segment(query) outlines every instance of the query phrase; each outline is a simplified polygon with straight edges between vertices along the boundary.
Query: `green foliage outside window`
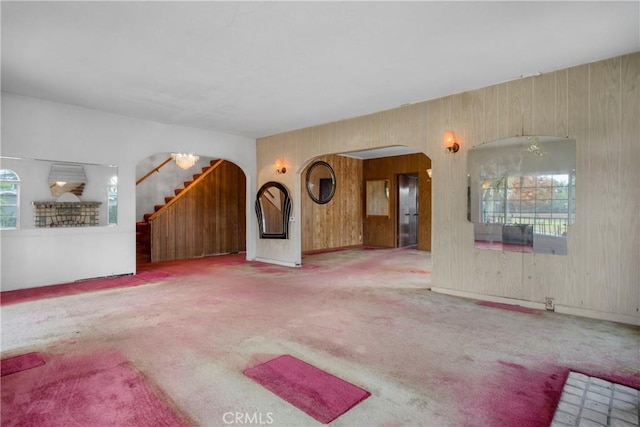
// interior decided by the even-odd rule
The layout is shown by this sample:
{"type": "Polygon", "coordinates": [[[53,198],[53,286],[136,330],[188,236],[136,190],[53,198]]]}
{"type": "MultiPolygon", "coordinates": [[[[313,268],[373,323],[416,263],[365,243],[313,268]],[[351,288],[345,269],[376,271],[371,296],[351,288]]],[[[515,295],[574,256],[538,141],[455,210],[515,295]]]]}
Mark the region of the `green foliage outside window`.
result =
{"type": "Polygon", "coordinates": [[[546,175],[512,176],[484,180],[482,184],[482,206],[481,217],[483,223],[506,224],[533,224],[535,234],[543,234],[560,236],[565,234],[571,219],[572,206],[575,202],[573,194],[574,176],[567,174],[550,174],[546,175]]]}
{"type": "Polygon", "coordinates": [[[0,172],[0,229],[9,229],[18,227],[18,208],[19,204],[18,197],[19,180],[17,175],[13,171],[6,169],[2,169],[0,172]]]}

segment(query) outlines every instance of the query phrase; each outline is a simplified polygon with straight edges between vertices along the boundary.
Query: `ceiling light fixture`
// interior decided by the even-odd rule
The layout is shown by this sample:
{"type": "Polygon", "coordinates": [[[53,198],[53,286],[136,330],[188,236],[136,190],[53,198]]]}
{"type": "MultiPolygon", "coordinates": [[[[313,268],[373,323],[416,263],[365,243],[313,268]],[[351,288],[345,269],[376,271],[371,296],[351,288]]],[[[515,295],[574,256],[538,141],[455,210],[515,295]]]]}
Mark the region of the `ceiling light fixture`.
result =
{"type": "Polygon", "coordinates": [[[197,161],[199,160],[199,156],[194,155],[190,154],[177,153],[173,153],[171,156],[175,161],[178,167],[184,170],[186,170],[194,166],[197,161]]]}

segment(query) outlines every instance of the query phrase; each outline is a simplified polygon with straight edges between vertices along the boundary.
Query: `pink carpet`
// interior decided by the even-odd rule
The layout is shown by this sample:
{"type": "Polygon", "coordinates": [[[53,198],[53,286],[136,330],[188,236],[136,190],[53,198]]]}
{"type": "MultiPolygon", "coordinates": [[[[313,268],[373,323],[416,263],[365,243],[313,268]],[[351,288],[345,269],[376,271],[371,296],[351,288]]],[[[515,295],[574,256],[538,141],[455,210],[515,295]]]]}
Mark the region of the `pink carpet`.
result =
{"type": "Polygon", "coordinates": [[[5,359],[0,362],[0,376],[3,376],[12,374],[37,367],[46,364],[38,352],[33,352],[5,359]]]}
{"type": "Polygon", "coordinates": [[[3,377],[0,387],[2,398],[1,412],[2,426],[27,426],[50,427],[86,426],[97,427],[115,426],[148,427],[185,427],[193,424],[178,412],[169,400],[140,372],[118,353],[108,352],[78,356],[48,355],[47,364],[37,369],[27,370],[3,377]]]}
{"type": "Polygon", "coordinates": [[[138,274],[113,277],[91,279],[63,284],[52,285],[2,292],[0,295],[0,305],[5,305],[70,295],[74,295],[86,292],[125,287],[132,287],[146,284],[169,276],[168,273],[157,271],[145,271],[138,274]]]}
{"type": "Polygon", "coordinates": [[[533,309],[515,305],[499,303],[487,301],[480,301],[476,303],[479,305],[506,310],[519,312],[529,314],[534,314],[538,315],[543,312],[540,310],[533,309]]]}
{"type": "Polygon", "coordinates": [[[283,355],[257,366],[245,370],[244,374],[257,382],[272,392],[319,421],[326,424],[340,416],[370,395],[368,391],[347,382],[315,367],[290,355],[283,355]]]}

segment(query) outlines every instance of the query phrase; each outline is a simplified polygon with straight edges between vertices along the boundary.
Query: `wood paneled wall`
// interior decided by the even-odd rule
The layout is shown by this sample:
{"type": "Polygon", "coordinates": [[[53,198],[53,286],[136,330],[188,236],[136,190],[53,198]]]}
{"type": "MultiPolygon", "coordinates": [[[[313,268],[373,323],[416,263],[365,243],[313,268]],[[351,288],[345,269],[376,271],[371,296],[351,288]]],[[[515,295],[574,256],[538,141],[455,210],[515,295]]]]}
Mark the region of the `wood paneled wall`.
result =
{"type": "Polygon", "coordinates": [[[397,203],[397,175],[413,173],[418,175],[419,194],[418,201],[419,205],[418,248],[422,250],[431,251],[431,181],[426,171],[431,165],[430,159],[423,153],[365,160],[363,162],[363,177],[364,183],[368,180],[389,179],[390,183],[390,217],[365,217],[364,226],[364,239],[363,244],[372,246],[397,247],[397,228],[398,220],[397,203]]]}
{"type": "Polygon", "coordinates": [[[591,311],[621,315],[611,319],[640,323],[640,190],[640,127],[640,53],[627,55],[435,100],[427,102],[428,140],[437,142],[447,128],[453,130],[460,139],[462,148],[458,154],[434,153],[434,198],[440,206],[434,208],[434,251],[433,282],[437,286],[466,292],[541,302],[547,297],[555,298],[555,305],[577,309],[586,314],[591,311]],[[483,142],[522,134],[564,136],[574,138],[577,144],[576,221],[568,230],[568,256],[489,251],[473,248],[473,226],[464,220],[466,177],[464,173],[467,149],[483,142]]]}
{"type": "Polygon", "coordinates": [[[210,174],[151,222],[152,262],[191,258],[209,255],[244,251],[246,247],[246,197],[246,177],[240,168],[233,163],[225,161],[210,174]]]}
{"type": "MultiPolygon", "coordinates": [[[[547,297],[554,297],[556,305],[579,309],[583,313],[614,314],[615,318],[640,324],[640,167],[640,52],[514,81],[360,117],[259,139],[257,149],[258,184],[272,179],[272,168],[277,156],[283,156],[294,170],[318,155],[394,145],[406,145],[426,153],[432,161],[432,285],[436,287],[478,294],[541,302],[547,297]],[[474,249],[473,226],[466,220],[466,160],[468,148],[484,142],[523,134],[567,136],[577,141],[576,223],[568,231],[568,256],[559,256],[474,249]],[[462,146],[457,154],[447,153],[443,147],[443,133],[452,129],[462,146]]],[[[276,255],[286,261],[299,261],[296,241],[281,247],[276,255]]],[[[300,195],[300,178],[286,176],[287,184],[295,189],[293,195],[300,195]]],[[[269,249],[263,242],[258,242],[257,253],[269,249]]]]}
{"type": "Polygon", "coordinates": [[[338,155],[327,155],[315,158],[301,174],[302,251],[306,252],[334,248],[361,245],[363,241],[363,224],[362,201],[363,197],[362,178],[362,160],[338,155]],[[319,160],[324,161],[331,165],[336,175],[336,190],[334,196],[330,202],[325,204],[318,204],[313,201],[306,190],[306,176],[307,170],[313,162],[319,160]]]}

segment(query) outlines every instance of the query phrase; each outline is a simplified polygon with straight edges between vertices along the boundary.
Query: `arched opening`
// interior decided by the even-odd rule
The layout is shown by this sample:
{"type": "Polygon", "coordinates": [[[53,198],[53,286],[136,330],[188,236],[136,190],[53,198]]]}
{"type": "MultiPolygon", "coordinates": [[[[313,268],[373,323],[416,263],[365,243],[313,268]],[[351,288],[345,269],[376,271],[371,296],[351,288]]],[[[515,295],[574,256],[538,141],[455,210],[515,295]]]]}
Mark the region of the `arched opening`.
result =
{"type": "Polygon", "coordinates": [[[20,216],[19,212],[20,204],[19,192],[20,184],[20,180],[16,172],[10,169],[0,169],[0,229],[17,229],[20,225],[20,216]]]}
{"type": "Polygon", "coordinates": [[[140,161],[136,168],[136,241],[137,263],[143,263],[195,258],[246,251],[246,176],[240,167],[228,161],[206,156],[195,156],[191,163],[184,164],[169,153],[158,153],[140,161]]]}
{"type": "Polygon", "coordinates": [[[362,246],[387,248],[410,247],[431,252],[431,160],[423,153],[404,145],[371,150],[355,151],[324,155],[308,160],[301,174],[301,206],[302,254],[332,249],[362,246]],[[335,173],[335,194],[328,203],[317,203],[308,191],[308,170],[319,161],[329,164],[335,173]]]}

